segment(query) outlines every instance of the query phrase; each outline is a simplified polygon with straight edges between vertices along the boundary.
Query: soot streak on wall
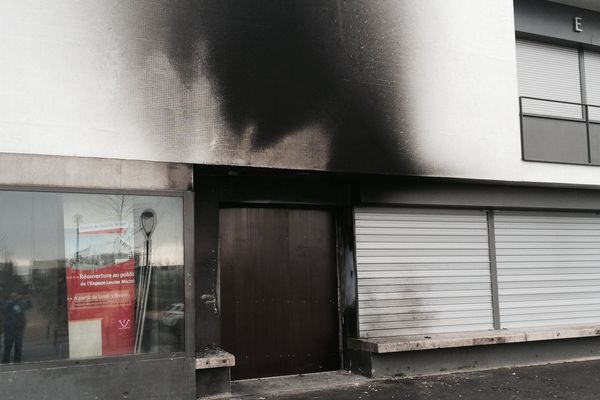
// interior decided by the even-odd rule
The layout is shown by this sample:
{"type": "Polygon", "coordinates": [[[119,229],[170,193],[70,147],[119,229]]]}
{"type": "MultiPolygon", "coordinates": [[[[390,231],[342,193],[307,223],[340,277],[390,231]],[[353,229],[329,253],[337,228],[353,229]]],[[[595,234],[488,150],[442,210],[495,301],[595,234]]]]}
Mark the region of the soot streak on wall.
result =
{"type": "Polygon", "coordinates": [[[410,172],[408,162],[399,155],[402,144],[402,127],[398,113],[402,108],[396,83],[393,58],[398,55],[393,42],[393,21],[386,18],[387,8],[393,6],[393,1],[371,2],[332,0],[185,0],[173,8],[168,22],[170,35],[167,45],[167,55],[183,85],[189,88],[200,75],[207,76],[220,103],[220,112],[230,132],[240,138],[250,131],[253,149],[267,149],[291,133],[317,125],[330,139],[328,169],[392,173],[410,172]]]}

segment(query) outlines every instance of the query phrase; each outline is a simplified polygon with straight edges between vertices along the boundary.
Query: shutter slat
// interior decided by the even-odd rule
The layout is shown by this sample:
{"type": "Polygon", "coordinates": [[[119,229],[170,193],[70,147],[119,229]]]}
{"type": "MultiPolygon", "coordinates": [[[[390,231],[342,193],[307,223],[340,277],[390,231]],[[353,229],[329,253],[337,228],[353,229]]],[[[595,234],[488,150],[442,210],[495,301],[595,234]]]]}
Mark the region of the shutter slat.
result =
{"type": "MultiPolygon", "coordinates": [[[[600,52],[584,51],[584,57],[585,73],[586,77],[585,81],[586,85],[586,89],[587,103],[593,105],[600,106],[600,52]]],[[[589,107],[589,117],[591,121],[600,122],[600,107],[589,107]]]]}
{"type": "Polygon", "coordinates": [[[464,331],[493,328],[489,257],[486,214],[478,211],[358,208],[355,212],[359,317],[361,337],[378,337],[415,334],[464,331]]]}
{"type": "MultiPolygon", "coordinates": [[[[576,103],[581,103],[581,89],[579,67],[579,55],[577,49],[557,46],[543,43],[521,40],[517,40],[517,65],[519,89],[519,96],[523,96],[576,103]]],[[[523,98],[523,109],[524,113],[579,119],[583,118],[583,110],[581,106],[533,100],[523,98]]]]}
{"type": "Polygon", "coordinates": [[[600,219],[596,214],[580,213],[567,214],[563,213],[530,213],[526,216],[521,213],[497,212],[495,216],[496,226],[502,228],[496,230],[498,283],[501,327],[506,328],[524,328],[549,325],[566,325],[578,321],[592,323],[600,318],[600,237],[596,235],[600,228],[600,219]]]}

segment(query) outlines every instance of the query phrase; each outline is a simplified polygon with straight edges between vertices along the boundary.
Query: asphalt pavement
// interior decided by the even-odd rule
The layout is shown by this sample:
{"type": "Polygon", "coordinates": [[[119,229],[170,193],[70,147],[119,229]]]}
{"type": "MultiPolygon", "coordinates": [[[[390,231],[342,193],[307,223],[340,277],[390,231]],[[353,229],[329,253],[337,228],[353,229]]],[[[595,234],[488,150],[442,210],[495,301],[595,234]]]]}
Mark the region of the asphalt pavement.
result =
{"type": "Polygon", "coordinates": [[[335,400],[352,400],[356,399],[373,400],[395,399],[410,400],[456,399],[465,400],[549,400],[558,399],[581,400],[600,400],[600,361],[596,360],[527,367],[509,368],[477,372],[459,373],[422,377],[373,380],[361,379],[348,380],[343,383],[321,387],[307,380],[305,385],[301,382],[294,386],[286,386],[285,390],[278,391],[276,386],[260,392],[260,386],[255,386],[254,393],[234,393],[231,399],[256,400],[276,399],[289,400],[293,399],[302,400],[314,399],[335,400]]]}

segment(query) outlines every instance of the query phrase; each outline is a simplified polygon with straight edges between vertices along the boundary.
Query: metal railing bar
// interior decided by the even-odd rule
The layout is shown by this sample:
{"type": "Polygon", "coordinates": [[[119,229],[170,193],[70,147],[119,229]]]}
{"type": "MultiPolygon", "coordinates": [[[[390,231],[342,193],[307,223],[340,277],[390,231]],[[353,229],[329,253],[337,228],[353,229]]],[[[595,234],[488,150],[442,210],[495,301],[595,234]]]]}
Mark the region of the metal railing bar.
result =
{"type": "Polygon", "coordinates": [[[589,106],[585,104],[584,109],[584,113],[586,125],[586,133],[587,149],[587,153],[588,163],[591,163],[592,161],[591,146],[590,129],[589,110],[589,106]]]}
{"type": "Polygon", "coordinates": [[[587,105],[591,107],[596,107],[600,108],[600,105],[588,104],[584,103],[580,103],[564,101],[550,99],[546,99],[533,97],[524,96],[520,96],[521,99],[525,99],[530,100],[548,102],[559,103],[563,104],[579,106],[583,106],[587,105]]]}
{"type": "MultiPolygon", "coordinates": [[[[548,119],[566,121],[573,122],[586,123],[586,120],[584,118],[576,119],[578,118],[573,118],[557,116],[542,114],[529,113],[525,112],[521,112],[522,117],[527,117],[544,119],[548,119]]],[[[597,122],[600,123],[600,121],[597,122]]]]}
{"type": "Polygon", "coordinates": [[[600,109],[600,105],[591,104],[583,103],[579,103],[563,101],[555,100],[551,99],[547,99],[532,97],[524,96],[520,96],[519,99],[532,100],[537,101],[548,102],[557,103],[576,106],[585,107],[583,106],[588,106],[588,107],[600,109]]]}

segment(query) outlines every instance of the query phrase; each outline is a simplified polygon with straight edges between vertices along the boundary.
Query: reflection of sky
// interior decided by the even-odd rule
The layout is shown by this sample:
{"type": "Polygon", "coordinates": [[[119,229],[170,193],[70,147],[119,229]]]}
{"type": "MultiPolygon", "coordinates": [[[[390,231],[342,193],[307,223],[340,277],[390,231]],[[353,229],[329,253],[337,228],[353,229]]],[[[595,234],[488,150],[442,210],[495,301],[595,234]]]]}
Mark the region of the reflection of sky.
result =
{"type": "MultiPolygon", "coordinates": [[[[130,255],[133,248],[131,241],[133,235],[130,232],[132,231],[131,224],[129,230],[122,235],[109,233],[97,234],[81,234],[79,238],[79,250],[80,254],[87,256],[106,254],[115,252],[117,253],[121,252],[130,255]]],[[[76,228],[65,228],[65,250],[67,258],[73,258],[77,250],[77,232],[76,228]]]]}
{"type": "Polygon", "coordinates": [[[151,237],[152,243],[152,256],[151,263],[157,265],[183,265],[183,203],[181,198],[177,197],[163,197],[135,196],[134,201],[135,241],[135,246],[136,252],[144,253],[144,237],[140,227],[140,215],[146,209],[152,209],[156,212],[157,218],[156,227],[151,237]]]}
{"type": "Polygon", "coordinates": [[[32,260],[55,260],[64,258],[64,252],[62,214],[62,195],[52,193],[11,192],[0,191],[0,261],[10,260],[19,265],[31,265],[32,260]]]}
{"type": "MultiPolygon", "coordinates": [[[[65,194],[34,192],[18,192],[0,191],[0,262],[7,260],[14,262],[21,269],[20,274],[26,274],[34,261],[65,260],[65,254],[75,255],[75,235],[76,223],[73,217],[77,212],[81,215],[81,223],[85,225],[100,223],[116,223],[119,219],[114,207],[115,201],[123,198],[119,195],[77,194],[65,194]]],[[[159,265],[183,265],[183,208],[182,199],[178,197],[140,196],[125,196],[127,207],[123,207],[122,222],[131,227],[125,235],[124,240],[134,245],[135,252],[143,252],[144,247],[143,236],[139,228],[139,217],[144,208],[153,208],[157,214],[157,225],[152,238],[152,263],[159,265]]],[[[80,250],[92,244],[100,251],[107,249],[112,252],[114,248],[114,239],[104,238],[105,243],[93,242],[93,237],[80,236],[80,250]]]]}

